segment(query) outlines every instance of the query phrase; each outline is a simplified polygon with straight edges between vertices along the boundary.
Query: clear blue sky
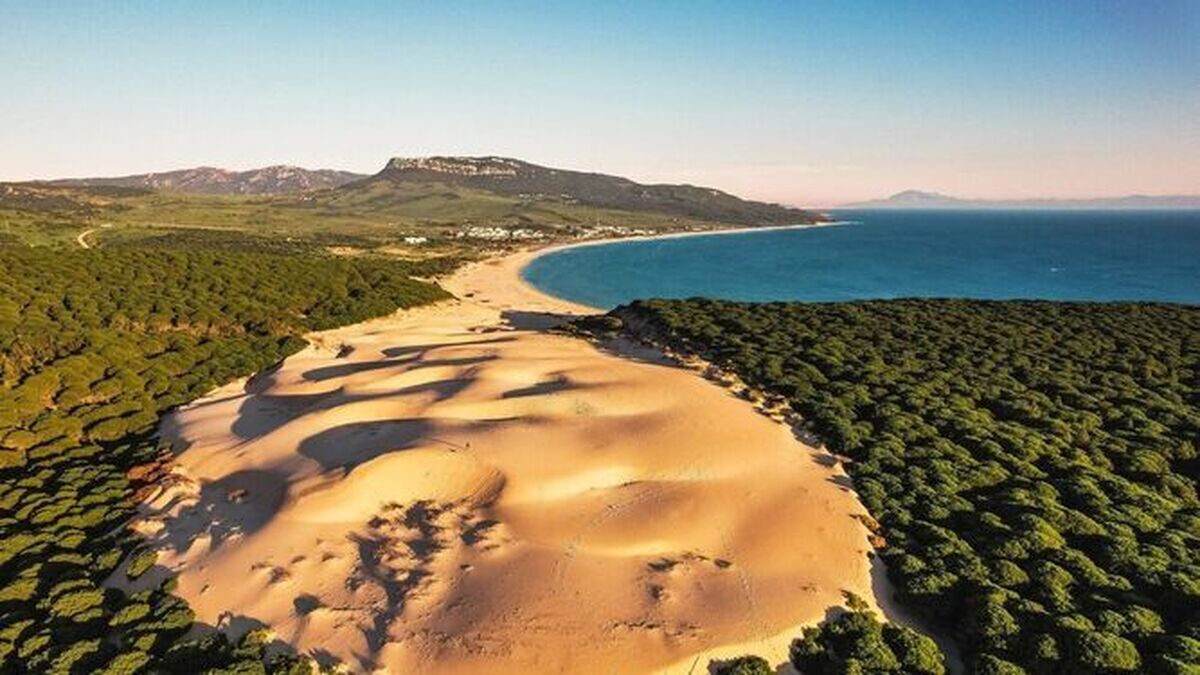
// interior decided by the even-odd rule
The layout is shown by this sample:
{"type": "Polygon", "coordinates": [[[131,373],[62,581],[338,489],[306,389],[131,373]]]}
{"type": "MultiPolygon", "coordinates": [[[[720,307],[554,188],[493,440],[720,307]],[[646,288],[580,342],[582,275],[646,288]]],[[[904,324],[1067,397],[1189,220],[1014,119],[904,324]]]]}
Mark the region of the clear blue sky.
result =
{"type": "Polygon", "coordinates": [[[502,154],[565,167],[600,170],[648,180],[696,182],[788,203],[823,205],[916,187],[981,197],[1200,192],[1200,0],[872,2],[528,2],[76,2],[0,0],[0,179],[117,174],[208,164],[238,169],[280,163],[374,171],[391,155],[502,154]]]}

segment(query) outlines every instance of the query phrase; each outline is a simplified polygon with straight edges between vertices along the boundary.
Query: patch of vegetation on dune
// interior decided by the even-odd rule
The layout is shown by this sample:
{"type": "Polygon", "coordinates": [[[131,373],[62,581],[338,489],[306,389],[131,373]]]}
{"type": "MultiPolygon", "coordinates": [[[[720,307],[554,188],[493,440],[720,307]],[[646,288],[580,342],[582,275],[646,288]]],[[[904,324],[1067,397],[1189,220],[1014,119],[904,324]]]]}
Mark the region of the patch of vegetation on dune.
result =
{"type": "MultiPolygon", "coordinates": [[[[906,300],[819,304],[783,303],[759,304],[696,300],[636,302],[613,312],[643,337],[700,355],[736,372],[752,386],[785,397],[834,451],[848,458],[847,470],[887,544],[879,549],[903,604],[956,636],[974,673],[1200,672],[1200,501],[1197,497],[1200,431],[1200,308],[1157,304],[939,300],[906,300]]],[[[803,638],[807,654],[833,653],[846,628],[836,621],[803,638]]],[[[840,672],[886,672],[861,664],[840,672]]]]}
{"type": "Polygon", "coordinates": [[[355,322],[447,297],[441,289],[409,278],[429,269],[400,261],[206,250],[63,250],[0,247],[0,672],[190,672],[228,668],[241,672],[306,672],[308,664],[293,657],[265,657],[266,634],[253,632],[234,645],[218,634],[195,641],[180,640],[194,623],[188,604],[173,595],[170,580],[157,588],[128,594],[104,584],[111,575],[140,576],[155,563],[128,528],[138,493],[162,477],[161,452],[153,433],[161,414],[229,380],[261,370],[303,346],[302,333],[355,322]]]}

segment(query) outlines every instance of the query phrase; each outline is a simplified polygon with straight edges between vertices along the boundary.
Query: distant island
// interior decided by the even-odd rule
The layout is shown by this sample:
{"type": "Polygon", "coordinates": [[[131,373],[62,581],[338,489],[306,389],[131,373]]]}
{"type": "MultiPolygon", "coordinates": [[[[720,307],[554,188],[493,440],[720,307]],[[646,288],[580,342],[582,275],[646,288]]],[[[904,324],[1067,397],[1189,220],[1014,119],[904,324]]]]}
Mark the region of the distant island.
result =
{"type": "Polygon", "coordinates": [[[1083,199],[1036,198],[1011,200],[964,199],[938,193],[915,190],[906,190],[882,199],[846,204],[841,208],[870,209],[984,209],[988,208],[1007,209],[1200,209],[1200,195],[1136,195],[1083,199]]]}

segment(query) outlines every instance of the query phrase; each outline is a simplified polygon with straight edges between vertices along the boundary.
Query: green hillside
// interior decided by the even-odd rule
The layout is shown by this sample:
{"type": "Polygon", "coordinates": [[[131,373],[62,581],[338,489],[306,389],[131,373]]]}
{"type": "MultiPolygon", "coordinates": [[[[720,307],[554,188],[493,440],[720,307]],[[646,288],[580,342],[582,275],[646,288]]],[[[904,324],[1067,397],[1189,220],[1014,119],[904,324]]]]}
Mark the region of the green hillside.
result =
{"type": "Polygon", "coordinates": [[[545,168],[510,159],[431,158],[424,160],[394,160],[374,176],[334,188],[275,195],[213,195],[100,184],[16,183],[0,184],[0,244],[77,245],[78,234],[93,229],[87,240],[96,245],[153,239],[178,230],[212,230],[238,234],[248,246],[276,246],[279,240],[316,246],[341,246],[364,250],[385,247],[413,248],[407,240],[423,236],[419,251],[458,249],[531,240],[545,241],[618,234],[803,223],[821,219],[818,214],[740,199],[716,190],[678,185],[641,185],[623,178],[545,168]],[[255,242],[244,237],[272,240],[255,242]]]}
{"type": "Polygon", "coordinates": [[[579,206],[618,211],[655,213],[685,219],[745,226],[785,225],[812,222],[822,219],[817,213],[765,203],[744,200],[718,190],[687,185],[649,185],[614,176],[544,167],[514,159],[498,157],[430,157],[417,159],[395,158],[377,175],[346,186],[346,190],[367,189],[380,185],[417,187],[441,185],[458,186],[516,198],[531,204],[579,206]]]}

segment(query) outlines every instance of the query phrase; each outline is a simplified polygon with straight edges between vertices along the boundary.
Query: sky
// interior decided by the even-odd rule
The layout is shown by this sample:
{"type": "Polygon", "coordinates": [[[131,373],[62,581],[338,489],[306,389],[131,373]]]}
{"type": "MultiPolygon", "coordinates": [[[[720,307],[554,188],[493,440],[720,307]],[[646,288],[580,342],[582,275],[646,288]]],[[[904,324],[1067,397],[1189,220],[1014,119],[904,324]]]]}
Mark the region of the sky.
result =
{"type": "Polygon", "coordinates": [[[687,182],[721,188],[743,196],[803,206],[827,206],[916,188],[975,198],[1077,197],[1200,192],[1200,0],[1055,1],[695,2],[244,2],[0,0],[0,180],[128,174],[204,165],[241,169],[277,164],[376,172],[390,156],[503,155],[553,166],[606,172],[652,182],[687,182]]]}

